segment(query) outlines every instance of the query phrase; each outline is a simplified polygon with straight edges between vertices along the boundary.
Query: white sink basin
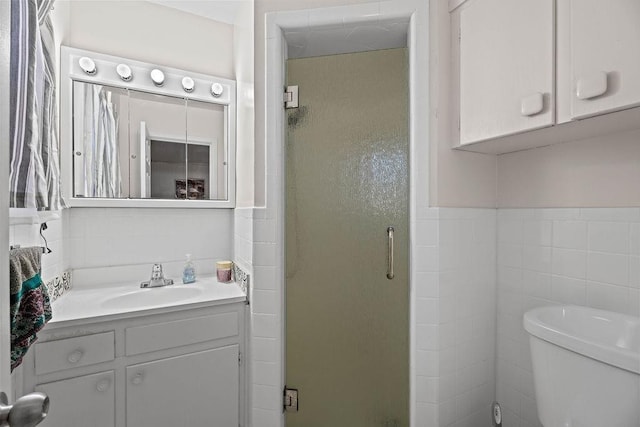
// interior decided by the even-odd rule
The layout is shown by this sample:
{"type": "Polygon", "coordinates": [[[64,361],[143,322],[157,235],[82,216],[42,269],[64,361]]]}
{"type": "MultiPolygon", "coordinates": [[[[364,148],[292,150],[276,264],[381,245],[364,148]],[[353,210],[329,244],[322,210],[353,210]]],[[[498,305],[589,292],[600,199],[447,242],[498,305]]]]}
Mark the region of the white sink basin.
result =
{"type": "Polygon", "coordinates": [[[181,302],[196,298],[202,294],[202,289],[191,287],[184,287],[180,285],[173,285],[165,287],[139,289],[112,297],[108,298],[101,302],[101,306],[105,308],[120,308],[124,309],[137,308],[148,306],[159,306],[181,302]]]}
{"type": "Polygon", "coordinates": [[[565,427],[569,426],[590,427],[640,427],[640,337],[640,318],[612,312],[576,306],[556,306],[534,309],[524,314],[524,327],[530,335],[530,340],[534,379],[539,419],[545,427],[565,427]]]}

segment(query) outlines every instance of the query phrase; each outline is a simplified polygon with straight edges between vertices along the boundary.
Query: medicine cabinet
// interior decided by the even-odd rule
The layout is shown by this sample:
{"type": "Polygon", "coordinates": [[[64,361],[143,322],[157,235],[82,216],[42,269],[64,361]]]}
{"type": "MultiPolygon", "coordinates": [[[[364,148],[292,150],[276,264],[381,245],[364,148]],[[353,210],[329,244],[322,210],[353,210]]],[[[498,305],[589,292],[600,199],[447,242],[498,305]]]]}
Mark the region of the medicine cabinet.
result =
{"type": "Polygon", "coordinates": [[[226,208],[235,206],[235,154],[236,86],[235,81],[67,47],[62,47],[61,63],[62,133],[62,162],[64,197],[70,206],[91,207],[169,207],[226,208]]]}

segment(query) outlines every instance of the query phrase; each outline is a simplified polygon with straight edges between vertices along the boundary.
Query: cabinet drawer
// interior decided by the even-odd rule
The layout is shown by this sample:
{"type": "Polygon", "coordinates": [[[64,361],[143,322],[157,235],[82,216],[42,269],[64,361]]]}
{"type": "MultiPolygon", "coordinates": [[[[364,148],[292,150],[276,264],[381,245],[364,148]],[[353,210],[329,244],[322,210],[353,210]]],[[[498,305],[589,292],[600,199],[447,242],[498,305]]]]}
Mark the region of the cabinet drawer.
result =
{"type": "Polygon", "coordinates": [[[114,360],[115,356],[114,343],[114,332],[103,333],[58,340],[35,344],[35,367],[37,375],[68,369],[114,360]]]}
{"type": "Polygon", "coordinates": [[[172,348],[239,335],[238,312],[231,312],[169,322],[127,328],[125,332],[126,348],[126,356],[135,355],[159,350],[172,348]]]}

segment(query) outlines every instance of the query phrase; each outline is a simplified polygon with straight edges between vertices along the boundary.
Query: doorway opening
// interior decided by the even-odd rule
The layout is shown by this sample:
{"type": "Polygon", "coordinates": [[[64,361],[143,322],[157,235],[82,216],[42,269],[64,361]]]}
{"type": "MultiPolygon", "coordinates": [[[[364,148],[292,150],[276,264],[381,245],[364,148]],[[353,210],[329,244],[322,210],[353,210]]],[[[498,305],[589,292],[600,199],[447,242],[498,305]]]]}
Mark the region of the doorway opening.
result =
{"type": "Polygon", "coordinates": [[[406,47],[345,54],[289,59],[286,65],[287,84],[299,87],[299,107],[286,113],[285,185],[286,385],[298,390],[299,411],[287,413],[287,427],[332,425],[397,427],[409,425],[410,407],[409,213],[409,55],[406,47]]]}

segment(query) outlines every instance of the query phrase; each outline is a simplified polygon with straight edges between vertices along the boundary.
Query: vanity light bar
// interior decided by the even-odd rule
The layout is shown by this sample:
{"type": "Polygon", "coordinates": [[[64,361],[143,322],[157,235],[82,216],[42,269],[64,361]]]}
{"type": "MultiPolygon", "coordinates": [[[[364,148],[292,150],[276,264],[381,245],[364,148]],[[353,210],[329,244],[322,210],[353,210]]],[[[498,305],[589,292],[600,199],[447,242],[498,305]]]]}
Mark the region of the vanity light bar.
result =
{"type": "MultiPolygon", "coordinates": [[[[107,75],[110,63],[109,59],[98,59],[102,66],[101,76],[98,78],[98,67],[95,60],[87,56],[76,57],[78,65],[85,75],[97,77],[98,82],[108,85],[114,85],[107,75]]],[[[134,65],[133,67],[123,63],[118,63],[115,67],[117,77],[122,81],[127,82],[132,82],[134,75],[134,69],[140,72],[142,67],[134,65]]],[[[216,81],[208,85],[208,94],[213,97],[222,101],[229,98],[228,94],[223,97],[226,91],[226,85],[216,81]]],[[[154,68],[149,71],[149,76],[151,81],[155,87],[163,87],[167,81],[167,77],[164,71],[158,68],[154,68]]],[[[180,81],[182,90],[186,93],[193,94],[197,86],[197,80],[189,76],[185,76],[180,81]]],[[[132,89],[144,89],[144,82],[137,82],[142,87],[135,87],[132,89]]],[[[108,57],[105,55],[96,54],[98,55],[108,57]]],[[[169,75],[174,74],[169,71],[169,75]]]]}

